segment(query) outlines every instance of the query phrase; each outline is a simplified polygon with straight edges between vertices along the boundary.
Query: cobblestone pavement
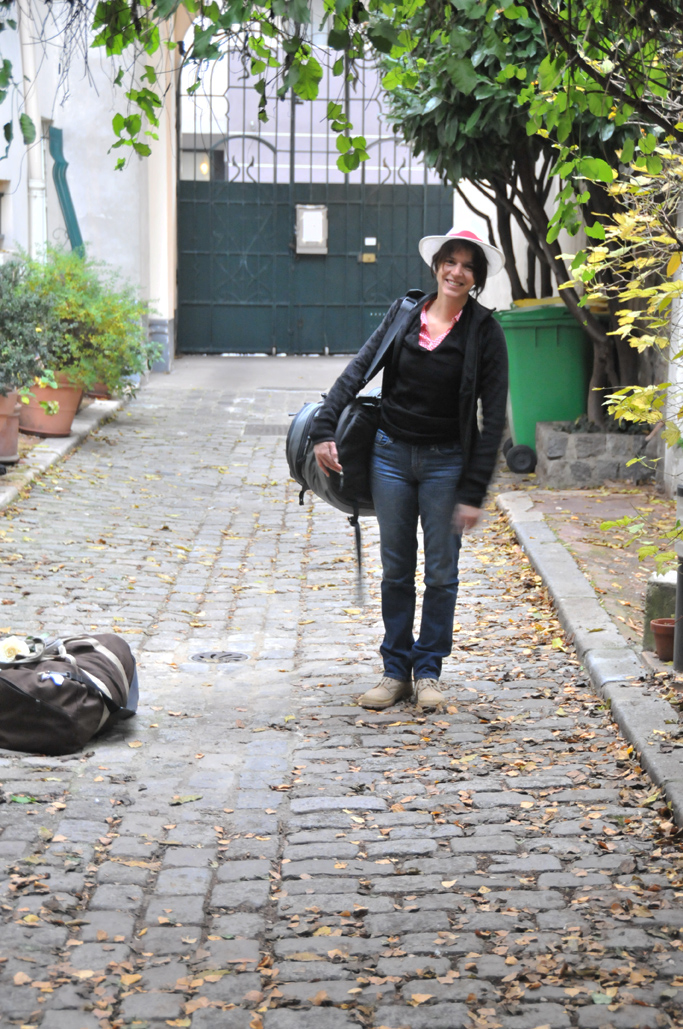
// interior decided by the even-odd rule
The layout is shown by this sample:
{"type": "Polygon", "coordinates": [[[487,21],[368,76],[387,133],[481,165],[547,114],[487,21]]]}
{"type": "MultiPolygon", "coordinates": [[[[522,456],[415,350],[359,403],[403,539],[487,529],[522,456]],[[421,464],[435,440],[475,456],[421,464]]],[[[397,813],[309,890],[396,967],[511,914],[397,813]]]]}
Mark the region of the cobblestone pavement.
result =
{"type": "Polygon", "coordinates": [[[380,675],[377,541],[374,523],[364,531],[369,606],[356,605],[351,534],[342,516],[317,503],[301,508],[284,466],[281,428],[308,393],[261,389],[243,397],[222,389],[170,390],[162,378],[0,519],[0,632],[121,631],[139,658],[142,701],[139,717],[70,758],[50,759],[1,753],[0,1024],[61,1029],[182,1026],[198,1029],[342,1029],[347,1026],[470,1029],[683,1026],[683,873],[669,815],[580,673],[535,578],[501,518],[495,515],[465,545],[455,652],[444,668],[448,709],[420,718],[408,703],[378,715],[357,708],[353,700],[380,675]],[[242,661],[199,662],[195,654],[244,654],[242,661]]]}

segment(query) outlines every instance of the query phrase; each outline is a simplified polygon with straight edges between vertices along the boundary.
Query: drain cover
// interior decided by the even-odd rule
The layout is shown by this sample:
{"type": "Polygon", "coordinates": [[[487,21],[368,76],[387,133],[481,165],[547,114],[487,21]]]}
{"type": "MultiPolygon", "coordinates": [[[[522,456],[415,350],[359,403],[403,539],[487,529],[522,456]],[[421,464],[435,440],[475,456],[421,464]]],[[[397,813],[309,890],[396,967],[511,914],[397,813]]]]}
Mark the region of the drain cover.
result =
{"type": "Polygon", "coordinates": [[[201,652],[192,656],[191,661],[210,663],[228,663],[244,661],[248,659],[248,655],[240,652],[224,651],[210,651],[208,652],[201,652]]]}

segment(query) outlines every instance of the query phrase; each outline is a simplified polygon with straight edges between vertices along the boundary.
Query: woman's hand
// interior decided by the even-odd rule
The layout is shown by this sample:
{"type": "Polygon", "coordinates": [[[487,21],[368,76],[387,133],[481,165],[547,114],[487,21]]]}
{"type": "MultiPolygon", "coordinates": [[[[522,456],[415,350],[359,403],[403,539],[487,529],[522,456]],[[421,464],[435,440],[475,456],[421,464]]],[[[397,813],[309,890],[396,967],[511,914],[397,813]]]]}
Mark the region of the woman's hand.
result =
{"type": "Polygon", "coordinates": [[[343,468],[339,462],[337,449],[334,441],[326,441],[314,445],[314,453],[318,465],[327,477],[330,470],[341,473],[343,468]]]}
{"type": "Polygon", "coordinates": [[[462,504],[458,504],[454,511],[452,521],[452,528],[456,534],[461,534],[469,531],[475,527],[478,522],[481,515],[481,509],[467,505],[462,504]]]}

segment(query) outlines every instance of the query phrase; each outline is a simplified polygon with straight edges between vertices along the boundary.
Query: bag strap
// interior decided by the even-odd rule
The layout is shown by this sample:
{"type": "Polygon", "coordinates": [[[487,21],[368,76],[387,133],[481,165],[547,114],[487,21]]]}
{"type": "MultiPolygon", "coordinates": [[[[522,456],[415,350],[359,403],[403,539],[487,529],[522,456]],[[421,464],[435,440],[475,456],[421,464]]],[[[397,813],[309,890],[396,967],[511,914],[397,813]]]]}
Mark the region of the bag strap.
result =
{"type": "Polygon", "coordinates": [[[126,692],[129,688],[129,682],[123,666],[118,657],[110,650],[93,637],[81,636],[64,637],[63,643],[82,643],[91,646],[98,653],[104,657],[113,665],[119,676],[120,684],[126,692]]]}
{"type": "Polygon", "coordinates": [[[412,313],[419,303],[426,300],[427,295],[420,290],[409,290],[403,299],[401,306],[388,328],[377,352],[361,384],[361,390],[365,387],[378,371],[388,350],[401,330],[405,327],[412,313]]]}

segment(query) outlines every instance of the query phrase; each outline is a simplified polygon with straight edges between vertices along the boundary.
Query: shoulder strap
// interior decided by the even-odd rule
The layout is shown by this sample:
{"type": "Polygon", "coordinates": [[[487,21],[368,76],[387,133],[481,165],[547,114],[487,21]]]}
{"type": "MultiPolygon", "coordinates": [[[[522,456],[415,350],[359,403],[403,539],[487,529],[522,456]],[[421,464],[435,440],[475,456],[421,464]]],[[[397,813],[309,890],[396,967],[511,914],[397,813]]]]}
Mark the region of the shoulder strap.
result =
{"type": "Polygon", "coordinates": [[[411,314],[417,305],[428,296],[420,290],[410,290],[404,298],[398,311],[390,324],[370,367],[363,380],[360,389],[364,388],[379,370],[383,359],[398,334],[405,326],[411,314]]]}

